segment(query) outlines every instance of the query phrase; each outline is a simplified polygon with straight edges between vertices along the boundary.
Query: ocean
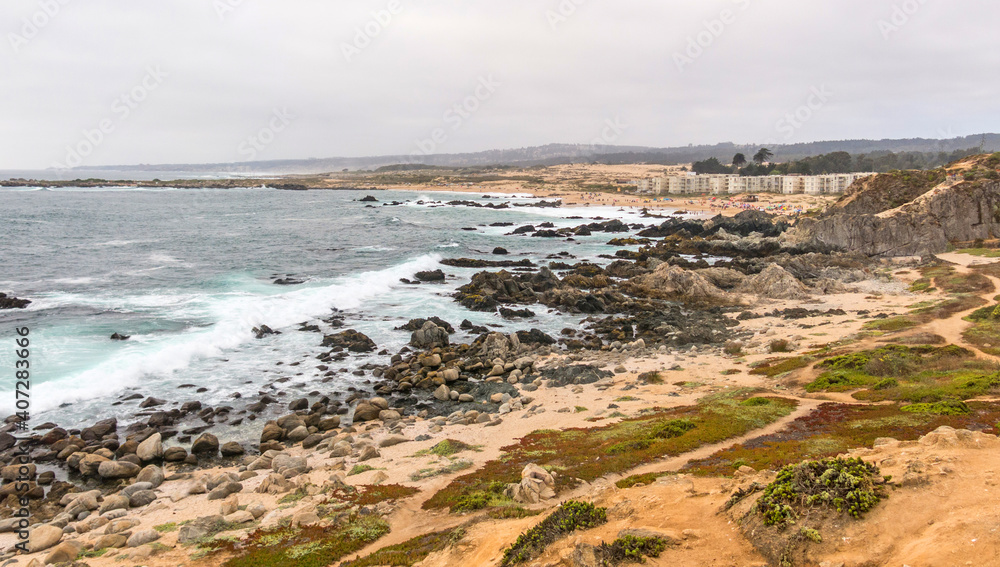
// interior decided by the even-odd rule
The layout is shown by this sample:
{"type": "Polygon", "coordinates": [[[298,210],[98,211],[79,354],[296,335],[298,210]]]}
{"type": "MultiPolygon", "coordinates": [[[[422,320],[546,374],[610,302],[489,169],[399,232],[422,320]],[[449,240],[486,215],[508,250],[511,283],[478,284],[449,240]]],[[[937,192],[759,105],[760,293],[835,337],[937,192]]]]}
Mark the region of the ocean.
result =
{"type": "MultiPolygon", "coordinates": [[[[315,356],[322,351],[320,333],[298,331],[299,323],[317,324],[327,333],[350,328],[363,332],[392,354],[408,343],[410,332],[395,329],[415,317],[439,316],[456,327],[464,319],[505,332],[537,328],[552,334],[583,319],[532,305],[537,317],[509,322],[495,313],[470,312],[449,297],[478,270],[441,266],[442,258],[525,259],[547,266],[549,255],[568,252],[578,261],[611,262],[603,257],[620,249],[606,244],[614,235],[600,233],[572,240],[506,235],[519,225],[552,222],[556,227],[577,226],[598,218],[642,222],[637,211],[605,207],[488,209],[440,204],[453,198],[488,203],[532,203],[531,197],[485,199],[479,194],[338,191],[85,189],[0,189],[0,291],[33,301],[27,309],[0,311],[0,369],[4,369],[0,411],[14,413],[14,328],[30,328],[33,424],[49,421],[75,428],[110,416],[131,422],[138,402],[114,404],[124,396],[137,394],[179,402],[195,399],[208,406],[231,405],[237,396],[284,390],[291,400],[319,390],[363,388],[371,376],[355,376],[352,371],[369,362],[386,364],[388,356],[356,355],[333,367],[347,369],[331,383],[320,384],[315,356]],[[449,277],[444,284],[406,285],[400,279],[413,279],[415,272],[442,268],[449,277]],[[256,339],[251,329],[264,323],[282,334],[256,339]],[[337,309],[345,327],[337,330],[322,322],[337,309]],[[304,281],[302,285],[278,286],[273,280],[288,277],[304,281]],[[509,249],[510,256],[492,256],[497,245],[509,249]],[[123,342],[109,340],[113,332],[132,336],[123,342]],[[183,384],[207,389],[197,395],[183,384]],[[359,202],[370,193],[379,203],[359,202]],[[510,227],[490,227],[494,223],[515,223],[510,227]],[[381,206],[395,200],[403,206],[381,206]]],[[[452,341],[469,342],[474,338],[458,330],[452,341]]]]}

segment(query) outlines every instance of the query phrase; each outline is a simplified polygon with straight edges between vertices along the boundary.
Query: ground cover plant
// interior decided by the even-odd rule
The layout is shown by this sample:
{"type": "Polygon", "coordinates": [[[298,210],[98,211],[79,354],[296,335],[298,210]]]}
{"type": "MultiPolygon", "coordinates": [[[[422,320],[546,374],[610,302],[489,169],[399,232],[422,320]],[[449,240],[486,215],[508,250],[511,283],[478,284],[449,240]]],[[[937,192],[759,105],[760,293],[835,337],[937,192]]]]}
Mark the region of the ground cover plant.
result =
{"type": "Polygon", "coordinates": [[[966,400],[981,396],[1000,392],[1000,365],[977,358],[971,350],[951,345],[939,347],[926,345],[914,346],[889,345],[879,348],[828,358],[816,366],[824,372],[804,388],[809,392],[843,392],[858,390],[852,397],[868,401],[896,401],[918,403],[931,403],[946,400],[966,400]]]}
{"type": "Polygon", "coordinates": [[[504,551],[501,566],[506,567],[527,562],[541,555],[547,546],[577,530],[584,530],[598,526],[607,522],[606,509],[596,507],[592,504],[576,501],[568,501],[560,506],[557,510],[538,524],[520,535],[514,543],[504,551]]]}
{"type": "Polygon", "coordinates": [[[379,567],[383,566],[400,567],[410,567],[422,561],[431,554],[445,549],[461,540],[464,537],[468,524],[460,527],[431,533],[419,536],[400,544],[386,547],[366,556],[353,561],[342,563],[340,567],[379,567]]]}
{"type": "Polygon", "coordinates": [[[966,317],[965,320],[971,322],[972,326],[965,330],[962,338],[983,352],[995,356],[1000,355],[1000,303],[984,307],[975,311],[966,317]]]}
{"type": "Polygon", "coordinates": [[[817,360],[814,356],[798,356],[789,358],[780,358],[770,359],[754,367],[750,374],[772,377],[803,368],[807,367],[817,360]]]}
{"type": "Polygon", "coordinates": [[[736,437],[765,426],[791,413],[797,405],[796,401],[775,397],[760,398],[748,405],[741,403],[753,396],[751,391],[736,391],[704,398],[696,405],[663,410],[655,408],[646,414],[597,428],[537,431],[504,448],[500,458],[489,462],[474,472],[458,477],[423,504],[424,509],[450,508],[452,512],[464,512],[513,504],[503,493],[508,484],[520,482],[522,469],[531,462],[556,472],[556,492],[571,488],[581,480],[589,482],[610,473],[619,473],[664,457],[679,455],[705,445],[736,437]]]}
{"type": "Polygon", "coordinates": [[[920,407],[889,405],[857,405],[825,403],[812,412],[795,420],[780,432],[756,438],[718,452],[704,459],[690,461],[681,472],[704,476],[730,476],[741,466],[746,465],[758,470],[777,470],[785,466],[802,461],[829,458],[858,447],[871,447],[877,437],[890,437],[900,440],[914,440],[942,426],[982,431],[996,434],[1000,432],[997,426],[1000,419],[1000,402],[969,402],[962,405],[970,411],[949,410],[944,407],[920,407]]]}

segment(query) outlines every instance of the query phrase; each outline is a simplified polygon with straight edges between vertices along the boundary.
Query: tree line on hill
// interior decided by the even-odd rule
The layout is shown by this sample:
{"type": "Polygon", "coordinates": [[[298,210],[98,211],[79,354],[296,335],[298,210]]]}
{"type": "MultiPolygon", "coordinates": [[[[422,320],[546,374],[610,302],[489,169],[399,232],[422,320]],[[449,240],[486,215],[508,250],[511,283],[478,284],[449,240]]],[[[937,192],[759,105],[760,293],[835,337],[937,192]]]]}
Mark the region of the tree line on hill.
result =
{"type": "Polygon", "coordinates": [[[749,162],[743,153],[737,153],[729,166],[714,157],[694,162],[691,170],[700,174],[737,174],[747,176],[800,174],[805,175],[813,175],[864,172],[883,172],[912,169],[923,170],[936,168],[971,155],[979,154],[979,148],[971,148],[949,152],[876,152],[855,155],[841,151],[779,163],[774,163],[769,160],[773,156],[767,148],[761,148],[749,162]]]}

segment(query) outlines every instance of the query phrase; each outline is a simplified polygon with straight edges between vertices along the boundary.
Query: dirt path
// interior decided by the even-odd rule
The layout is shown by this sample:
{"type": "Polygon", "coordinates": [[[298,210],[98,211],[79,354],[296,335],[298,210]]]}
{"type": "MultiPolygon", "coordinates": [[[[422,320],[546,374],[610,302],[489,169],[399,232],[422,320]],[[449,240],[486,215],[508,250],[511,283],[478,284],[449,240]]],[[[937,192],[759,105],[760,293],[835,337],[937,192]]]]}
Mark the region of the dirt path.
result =
{"type": "MultiPolygon", "coordinates": [[[[947,319],[936,320],[926,324],[926,328],[943,337],[951,344],[963,346],[974,351],[978,357],[1000,363],[1000,357],[984,353],[975,346],[965,341],[963,334],[972,324],[963,319],[981,307],[976,307],[953,315],[947,319]]],[[[968,274],[973,273],[970,266],[982,263],[976,257],[966,254],[949,253],[937,255],[938,257],[954,264],[955,269],[962,274],[968,274]]],[[[986,274],[982,274],[992,282],[995,290],[977,295],[989,303],[994,303],[993,299],[1000,290],[1000,279],[986,274]]]]}

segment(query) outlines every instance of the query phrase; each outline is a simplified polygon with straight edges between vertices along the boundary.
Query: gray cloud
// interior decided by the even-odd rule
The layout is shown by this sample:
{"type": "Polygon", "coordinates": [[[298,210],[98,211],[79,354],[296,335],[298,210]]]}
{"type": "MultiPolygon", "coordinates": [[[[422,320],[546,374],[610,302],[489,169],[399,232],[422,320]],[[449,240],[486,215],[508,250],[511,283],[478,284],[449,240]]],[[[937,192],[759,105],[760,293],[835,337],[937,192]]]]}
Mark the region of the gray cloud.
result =
{"type": "Polygon", "coordinates": [[[411,153],[440,129],[445,135],[433,151],[449,153],[560,142],[587,143],[599,136],[608,119],[628,124],[616,144],[662,146],[691,143],[789,141],[850,138],[934,137],[1000,130],[994,102],[1000,81],[995,72],[1000,54],[993,28],[1000,6],[986,0],[810,0],[715,0],[707,2],[608,0],[398,0],[397,14],[389,14],[390,0],[339,2],[312,0],[204,0],[199,2],[99,0],[18,0],[7,3],[0,48],[0,107],[6,134],[0,142],[0,168],[41,168],[66,161],[74,151],[85,165],[241,161],[249,158],[246,142],[256,140],[254,158],[269,159],[411,153]],[[500,85],[487,97],[476,97],[477,85],[490,78],[500,85]],[[294,117],[277,132],[271,118],[283,109],[294,117]],[[147,78],[150,68],[166,74],[156,86],[147,78]],[[816,88],[831,94],[820,104],[810,98],[816,88]],[[110,127],[92,147],[103,122],[110,127]]]}

